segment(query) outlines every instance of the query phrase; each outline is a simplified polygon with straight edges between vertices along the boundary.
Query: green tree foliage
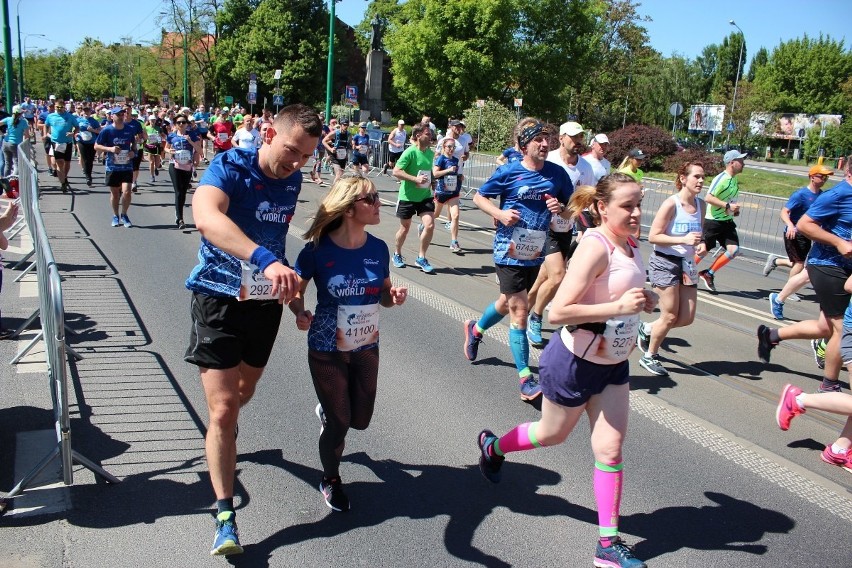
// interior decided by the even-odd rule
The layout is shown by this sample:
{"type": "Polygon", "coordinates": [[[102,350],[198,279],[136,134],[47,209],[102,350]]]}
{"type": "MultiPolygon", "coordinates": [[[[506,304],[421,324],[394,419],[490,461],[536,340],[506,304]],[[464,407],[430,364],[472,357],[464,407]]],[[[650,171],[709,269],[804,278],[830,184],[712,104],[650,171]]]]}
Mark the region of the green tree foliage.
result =
{"type": "Polygon", "coordinates": [[[712,88],[719,66],[719,59],[718,54],[719,46],[715,44],[711,44],[704,47],[701,54],[696,60],[696,62],[700,69],[701,77],[701,82],[699,90],[702,97],[690,102],[699,103],[707,103],[711,102],[710,95],[712,88]]]}
{"type": "Polygon", "coordinates": [[[500,152],[506,148],[515,145],[512,139],[514,129],[517,123],[516,115],[503,104],[498,101],[487,99],[483,108],[475,106],[465,109],[461,115],[467,127],[467,131],[475,138],[477,151],[488,152],[500,152]]]}
{"type": "Polygon", "coordinates": [[[753,82],[755,78],[757,70],[767,64],[769,56],[767,49],[763,47],[761,47],[752,59],[747,75],[747,79],[749,82],[753,82]]]}
{"type": "Polygon", "coordinates": [[[806,34],[803,38],[783,42],[772,51],[765,65],[756,70],[754,83],[757,97],[765,111],[790,112],[840,114],[848,107],[848,97],[835,87],[837,80],[852,77],[852,53],[843,47],[843,42],[833,40],[820,34],[818,39],[809,38],[806,34]]]}
{"type": "Polygon", "coordinates": [[[34,98],[46,98],[51,94],[67,96],[71,94],[70,90],[71,76],[70,67],[73,56],[63,49],[57,49],[50,52],[40,51],[35,54],[28,53],[24,60],[25,88],[27,94],[34,98]]]}
{"type": "MultiPolygon", "coordinates": [[[[662,58],[658,54],[651,57],[637,70],[631,89],[632,102],[628,119],[634,119],[639,123],[663,127],[670,131],[673,125],[673,118],[669,112],[669,108],[673,102],[681,102],[686,112],[691,103],[704,100],[705,94],[702,90],[702,70],[697,63],[676,55],[669,58],[662,58]]],[[[682,123],[685,121],[686,113],[676,118],[682,123]]]]}
{"type": "Polygon", "coordinates": [[[711,101],[720,104],[730,104],[730,100],[723,95],[727,89],[727,84],[735,85],[737,78],[743,78],[743,69],[747,59],[747,49],[743,42],[743,37],[739,32],[731,34],[723,40],[722,44],[717,47],[717,65],[711,90],[711,101]],[[742,57],[740,57],[740,50],[742,46],[742,57]]]}

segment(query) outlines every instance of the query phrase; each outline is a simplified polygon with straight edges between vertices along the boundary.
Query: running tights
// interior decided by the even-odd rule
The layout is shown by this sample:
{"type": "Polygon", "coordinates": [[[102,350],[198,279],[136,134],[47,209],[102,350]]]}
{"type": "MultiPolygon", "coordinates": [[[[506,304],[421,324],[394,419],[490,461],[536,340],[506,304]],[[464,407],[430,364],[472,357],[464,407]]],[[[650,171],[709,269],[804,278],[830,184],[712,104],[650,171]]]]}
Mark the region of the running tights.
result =
{"type": "Polygon", "coordinates": [[[324,411],[326,423],[319,440],[319,451],[324,477],[330,478],[339,476],[339,466],[345,445],[345,438],[349,429],[364,430],[369,426],[374,409],[377,386],[377,378],[379,362],[379,348],[375,347],[355,352],[324,352],[309,350],[308,360],[315,390],[319,401],[324,411]]]}
{"type": "Polygon", "coordinates": [[[84,174],[86,179],[89,180],[92,178],[93,165],[95,157],[95,153],[94,144],[79,143],[78,145],[81,157],[82,157],[84,174]]]}
{"type": "Polygon", "coordinates": [[[187,193],[191,180],[191,171],[188,171],[175,168],[173,163],[169,164],[169,174],[172,182],[175,195],[175,210],[176,220],[183,220],[183,211],[185,206],[187,193]]]}

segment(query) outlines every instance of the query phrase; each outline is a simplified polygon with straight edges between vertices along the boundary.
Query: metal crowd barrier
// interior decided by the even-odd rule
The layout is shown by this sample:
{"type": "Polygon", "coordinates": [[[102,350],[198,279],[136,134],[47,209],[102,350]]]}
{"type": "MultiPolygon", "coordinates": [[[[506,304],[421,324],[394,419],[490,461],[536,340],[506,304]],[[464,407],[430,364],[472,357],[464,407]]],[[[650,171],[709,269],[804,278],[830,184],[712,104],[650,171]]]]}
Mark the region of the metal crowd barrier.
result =
{"type": "Polygon", "coordinates": [[[59,270],[53,255],[39,205],[39,193],[37,171],[29,157],[30,143],[25,141],[18,147],[20,198],[26,226],[32,238],[39,297],[39,307],[14,333],[12,337],[18,337],[36,318],[40,320],[41,328],[36,337],[16,355],[10,364],[16,364],[39,340],[43,340],[48,367],[48,377],[53,407],[56,445],[30,472],[25,475],[4,498],[8,498],[20,494],[34,478],[56,458],[60,458],[65,486],[73,484],[73,466],[75,462],[85,467],[108,482],[117,483],[118,479],[93,462],[72,449],[70,420],[68,405],[68,384],[66,357],[70,355],[78,360],[82,358],[65,344],[64,304],[59,270]]]}

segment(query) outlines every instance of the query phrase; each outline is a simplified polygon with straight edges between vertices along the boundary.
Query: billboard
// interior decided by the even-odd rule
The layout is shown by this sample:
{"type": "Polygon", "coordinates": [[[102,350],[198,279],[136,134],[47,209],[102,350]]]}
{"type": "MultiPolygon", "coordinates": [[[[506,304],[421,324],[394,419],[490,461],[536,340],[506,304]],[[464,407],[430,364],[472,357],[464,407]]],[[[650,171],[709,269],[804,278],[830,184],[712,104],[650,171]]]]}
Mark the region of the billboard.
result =
{"type": "Polygon", "coordinates": [[[771,138],[789,140],[801,140],[807,137],[809,130],[816,128],[818,132],[828,125],[839,126],[842,119],[842,115],[787,113],[753,112],[750,118],[750,130],[752,134],[766,136],[771,138]]]}
{"type": "Polygon", "coordinates": [[[699,104],[690,107],[690,116],[688,126],[688,130],[692,131],[713,132],[719,133],[723,130],[725,109],[725,105],[719,105],[699,104]]]}

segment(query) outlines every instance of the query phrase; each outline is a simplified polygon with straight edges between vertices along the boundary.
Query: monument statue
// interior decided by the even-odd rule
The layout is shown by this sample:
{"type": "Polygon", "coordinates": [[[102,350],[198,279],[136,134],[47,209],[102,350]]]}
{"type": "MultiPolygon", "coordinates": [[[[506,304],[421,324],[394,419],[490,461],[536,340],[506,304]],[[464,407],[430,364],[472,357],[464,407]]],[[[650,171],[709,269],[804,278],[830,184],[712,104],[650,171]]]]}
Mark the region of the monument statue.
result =
{"type": "Polygon", "coordinates": [[[373,20],[371,22],[372,31],[371,38],[371,50],[382,50],[382,41],[383,26],[381,21],[378,16],[374,16],[373,20]]]}

